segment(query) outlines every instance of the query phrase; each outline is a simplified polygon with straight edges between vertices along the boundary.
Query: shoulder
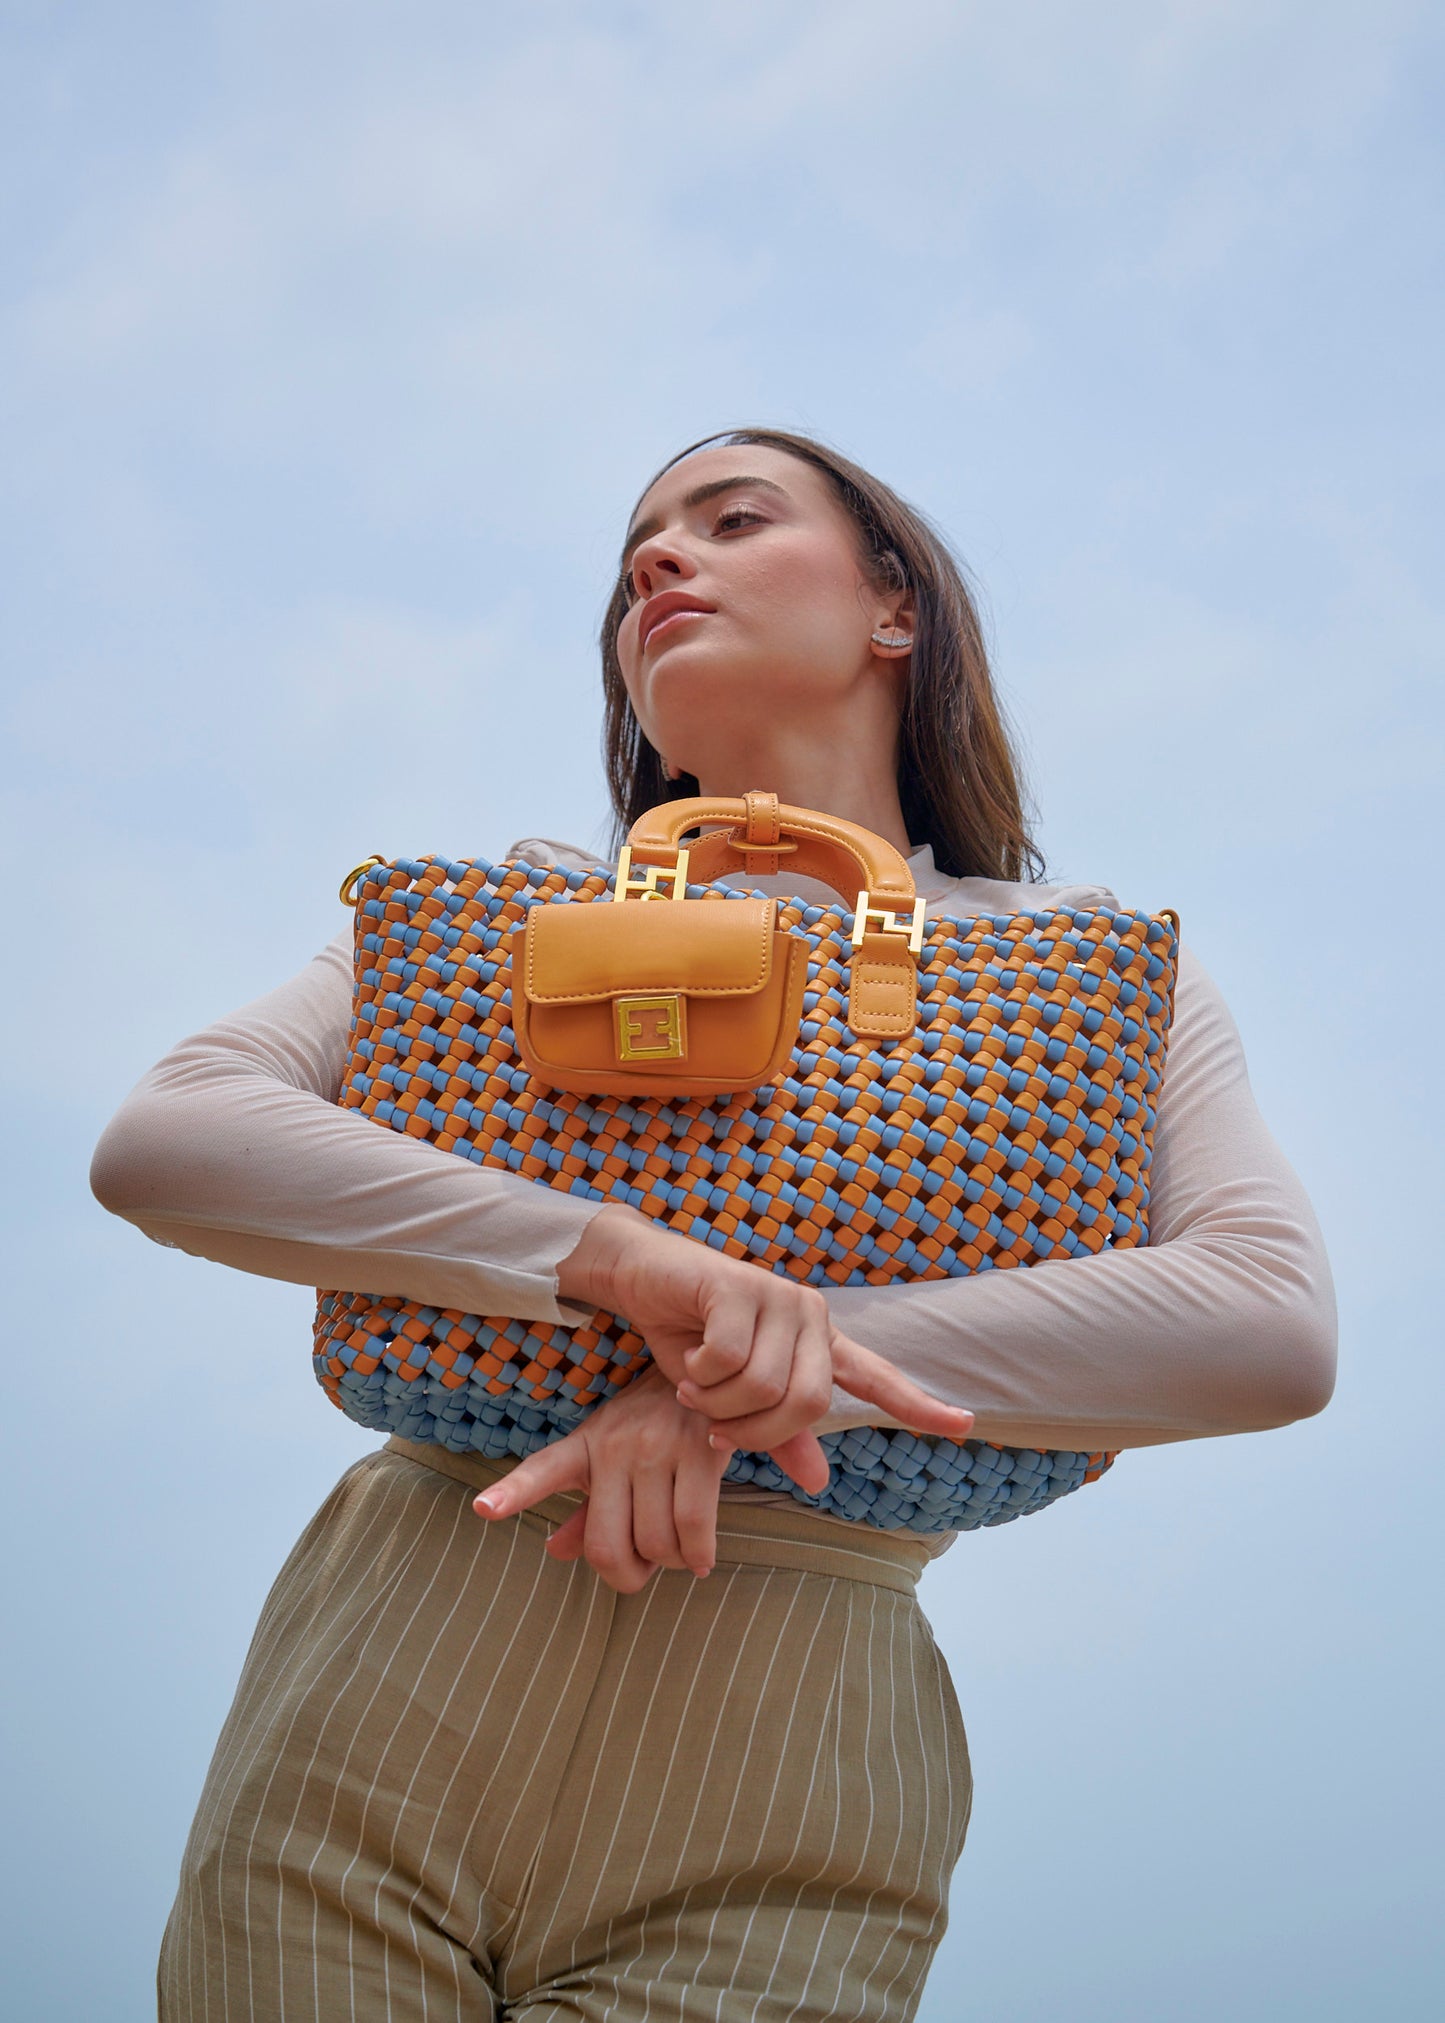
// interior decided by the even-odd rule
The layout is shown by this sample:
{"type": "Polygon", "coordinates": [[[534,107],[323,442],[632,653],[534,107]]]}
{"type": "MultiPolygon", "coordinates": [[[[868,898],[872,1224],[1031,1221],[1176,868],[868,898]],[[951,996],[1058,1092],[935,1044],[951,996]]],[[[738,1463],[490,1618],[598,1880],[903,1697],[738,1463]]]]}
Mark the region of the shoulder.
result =
{"type": "MultiPolygon", "coordinates": [[[[918,880],[929,914],[966,921],[991,915],[1007,916],[1039,912],[1125,910],[1112,888],[1084,883],[1012,883],[979,879],[950,879],[935,872],[918,880]]],[[[1208,1051],[1217,1065],[1240,1054],[1238,1033],[1224,996],[1193,948],[1181,941],[1176,976],[1173,1029],[1176,1039],[1184,1029],[1192,1052],[1208,1051]]]]}
{"type": "Polygon", "coordinates": [[[951,879],[935,873],[927,883],[919,882],[929,913],[962,919],[1036,912],[1120,910],[1120,902],[1111,889],[1099,885],[1068,883],[1015,883],[982,879],[951,879]]]}
{"type": "MultiPolygon", "coordinates": [[[[979,879],[949,879],[935,872],[919,881],[928,914],[966,921],[992,915],[1007,916],[1037,912],[1123,910],[1119,899],[1110,887],[1079,883],[1012,883],[979,879]]],[[[1191,1060],[1201,1061],[1216,1075],[1243,1073],[1243,1057],[1237,1027],[1219,987],[1189,944],[1180,942],[1175,985],[1171,1047],[1183,1043],[1191,1060]]]]}
{"type": "Polygon", "coordinates": [[[569,870],[610,869],[610,861],[599,856],[596,852],[559,840],[540,837],[526,837],[511,844],[505,853],[505,860],[523,862],[537,866],[560,866],[569,870]]]}

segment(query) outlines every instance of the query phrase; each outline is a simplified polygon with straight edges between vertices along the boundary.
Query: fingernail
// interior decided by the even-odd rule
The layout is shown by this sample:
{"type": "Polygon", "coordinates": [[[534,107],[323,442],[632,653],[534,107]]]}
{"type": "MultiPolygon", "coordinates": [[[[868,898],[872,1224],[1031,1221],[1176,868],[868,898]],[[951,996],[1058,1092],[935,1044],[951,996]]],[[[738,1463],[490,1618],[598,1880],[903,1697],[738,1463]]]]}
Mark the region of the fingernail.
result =
{"type": "Polygon", "coordinates": [[[696,1578],[700,1579],[707,1578],[712,1568],[707,1566],[694,1566],[691,1570],[696,1578]]]}
{"type": "Polygon", "coordinates": [[[493,1503],[489,1494],[483,1494],[475,1497],[473,1507],[478,1514],[489,1518],[498,1515],[497,1508],[493,1503]]]}

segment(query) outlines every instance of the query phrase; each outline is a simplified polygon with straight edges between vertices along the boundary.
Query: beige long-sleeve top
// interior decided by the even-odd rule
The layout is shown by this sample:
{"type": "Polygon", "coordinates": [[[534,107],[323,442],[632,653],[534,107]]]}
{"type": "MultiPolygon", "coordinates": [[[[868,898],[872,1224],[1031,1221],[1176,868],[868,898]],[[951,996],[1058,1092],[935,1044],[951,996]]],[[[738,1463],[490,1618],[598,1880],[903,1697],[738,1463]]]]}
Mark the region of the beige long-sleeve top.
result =
{"type": "MultiPolygon", "coordinates": [[[[1149,1246],[979,1277],[827,1291],[836,1325],[942,1398],[976,1412],[975,1436],[1013,1445],[1095,1450],[1268,1428],[1320,1410],[1332,1391],[1335,1343],[1334,1293],[1319,1231],[1304,1191],[1257,1111],[1235,1026],[1216,987],[1187,949],[1181,956],[1166,1077],[1157,1108],[1149,1246]]],[[[473,1163],[336,1107],[347,1053],[352,981],[349,927],[293,980],[177,1045],[143,1079],[106,1129],[95,1154],[91,1182],[99,1201],[158,1241],[247,1271],[309,1285],[392,1294],[473,1312],[575,1324],[584,1314],[558,1301],[556,1271],[600,1205],[473,1163]]],[[[925,846],[909,860],[929,913],[956,917],[1117,904],[1104,889],[946,879],[925,846]]],[[[590,854],[533,838],[505,853],[535,862],[593,867],[590,854]]],[[[824,1431],[884,1418],[838,1391],[824,1431]]]]}

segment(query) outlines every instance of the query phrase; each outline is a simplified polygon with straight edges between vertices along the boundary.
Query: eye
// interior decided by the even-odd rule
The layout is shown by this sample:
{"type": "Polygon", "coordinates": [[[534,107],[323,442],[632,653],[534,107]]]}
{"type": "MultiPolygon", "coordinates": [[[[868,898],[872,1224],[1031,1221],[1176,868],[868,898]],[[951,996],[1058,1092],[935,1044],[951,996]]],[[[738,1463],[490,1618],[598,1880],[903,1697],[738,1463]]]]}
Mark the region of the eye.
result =
{"type": "Polygon", "coordinates": [[[746,502],[736,502],[723,508],[719,513],[715,522],[715,532],[727,532],[748,524],[763,524],[764,516],[746,502]]]}

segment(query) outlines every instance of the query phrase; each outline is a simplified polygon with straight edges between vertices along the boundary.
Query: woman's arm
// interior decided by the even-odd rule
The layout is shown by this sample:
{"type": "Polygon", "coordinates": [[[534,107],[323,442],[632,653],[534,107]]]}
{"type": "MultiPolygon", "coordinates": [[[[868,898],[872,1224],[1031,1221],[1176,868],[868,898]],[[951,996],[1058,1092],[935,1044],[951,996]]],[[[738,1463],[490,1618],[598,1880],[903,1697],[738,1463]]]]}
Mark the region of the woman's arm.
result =
{"type": "Polygon", "coordinates": [[[568,1324],[588,1319],[592,1310],[558,1302],[555,1273],[602,1204],[544,1188],[524,1176],[489,1170],[336,1106],[347,1054],[352,998],[351,932],[348,928],[293,980],[174,1047],[132,1092],[103,1134],[93,1160],[90,1183],[101,1203],[161,1243],[266,1277],[351,1291],[382,1292],[465,1311],[568,1324]]]}
{"type": "Polygon", "coordinates": [[[351,1009],[350,936],[342,935],[293,981],[178,1045],[142,1081],[109,1125],[94,1155],[91,1184],[102,1203],[164,1244],[269,1277],[344,1290],[388,1293],[444,1307],[574,1325],[602,1308],[630,1315],[665,1370],[704,1415],[750,1412],[757,1448],[795,1454],[783,1463],[821,1488],[828,1469],[806,1429],[827,1403],[834,1373],[875,1413],[903,1412],[902,1423],[961,1439],[971,1422],[920,1393],[887,1363],[834,1336],[821,1295],[661,1229],[630,1208],[564,1194],[525,1177],[489,1169],[336,1106],[347,1054],[351,1009]]]}
{"type": "MultiPolygon", "coordinates": [[[[946,1401],[977,1411],[977,1435],[1011,1444],[1076,1447],[1137,1445],[1278,1424],[1322,1408],[1333,1380],[1334,1314],[1328,1269],[1310,1205],[1255,1108],[1234,1023],[1211,981],[1187,954],[1181,961],[1174,1031],[1156,1131],[1150,1248],[967,1279],[830,1292],[832,1323],[946,1401]]],[[[97,1198],[158,1241],[249,1271],[304,1284],[389,1293],[470,1311],[575,1325],[593,1309],[557,1298],[557,1274],[603,1205],[480,1166],[335,1107],[346,1056],[352,995],[349,931],[290,982],[175,1047],[139,1084],[102,1136],[91,1171],[97,1198]]],[[[839,1392],[823,1429],[896,1420],[839,1392]]]]}
{"type": "MultiPolygon", "coordinates": [[[[1095,1450],[1266,1428],[1320,1411],[1332,1393],[1336,1335],[1332,1284],[1320,1233],[1305,1193],[1257,1111],[1236,1027],[1215,984],[1187,951],[1181,956],[1174,1023],[1155,1133],[1150,1246],[958,1279],[828,1293],[834,1325],[889,1360],[940,1398],[975,1410],[975,1436],[1010,1445],[1095,1450]]],[[[820,1430],[883,1421],[839,1392],[820,1430]]]]}

